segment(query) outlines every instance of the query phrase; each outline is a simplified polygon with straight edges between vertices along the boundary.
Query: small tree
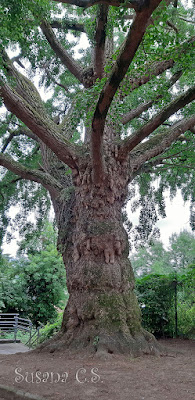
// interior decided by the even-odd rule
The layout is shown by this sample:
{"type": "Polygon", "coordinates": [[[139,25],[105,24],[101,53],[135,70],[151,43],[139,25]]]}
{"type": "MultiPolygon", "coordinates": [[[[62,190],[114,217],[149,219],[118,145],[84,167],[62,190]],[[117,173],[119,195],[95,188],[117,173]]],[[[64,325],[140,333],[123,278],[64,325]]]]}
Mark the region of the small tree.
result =
{"type": "MultiPolygon", "coordinates": [[[[20,257],[15,260],[10,260],[3,255],[0,267],[1,281],[0,289],[2,296],[2,302],[1,306],[3,312],[18,312],[25,317],[29,317],[36,326],[40,322],[45,324],[49,321],[53,321],[57,315],[56,306],[64,308],[68,297],[66,289],[66,283],[65,272],[62,259],[57,250],[55,244],[47,244],[48,231],[41,236],[45,239],[44,245],[40,251],[35,253],[33,248],[33,254],[29,254],[28,257],[20,257]]],[[[30,251],[32,251],[32,242],[30,245],[30,251]]]]}
{"type": "Polygon", "coordinates": [[[26,301],[26,297],[24,281],[21,276],[17,267],[17,265],[14,260],[5,255],[2,255],[0,261],[0,304],[1,304],[0,308],[2,312],[7,312],[11,313],[20,311],[21,313],[25,312],[26,301]]]}
{"type": "Polygon", "coordinates": [[[49,245],[46,249],[32,256],[29,256],[29,262],[22,272],[25,280],[26,294],[27,295],[26,308],[29,316],[33,323],[37,324],[38,322],[45,323],[49,321],[53,321],[57,314],[55,306],[61,306],[63,309],[66,302],[67,296],[65,293],[65,283],[66,285],[64,266],[55,246],[49,245]]]}

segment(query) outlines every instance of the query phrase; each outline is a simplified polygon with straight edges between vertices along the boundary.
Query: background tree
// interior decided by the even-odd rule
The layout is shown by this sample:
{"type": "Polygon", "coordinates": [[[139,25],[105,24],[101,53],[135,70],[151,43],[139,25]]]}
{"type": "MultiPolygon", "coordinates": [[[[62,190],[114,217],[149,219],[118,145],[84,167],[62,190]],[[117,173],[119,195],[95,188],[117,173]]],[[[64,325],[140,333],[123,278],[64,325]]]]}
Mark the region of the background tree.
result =
{"type": "Polygon", "coordinates": [[[170,244],[170,246],[169,250],[170,256],[169,256],[173,266],[175,267],[177,271],[184,272],[187,267],[195,263],[195,239],[194,235],[189,232],[184,230],[179,235],[175,234],[172,234],[169,240],[170,244]]]}
{"type": "Polygon", "coordinates": [[[160,274],[164,274],[168,273],[173,272],[172,266],[170,262],[169,255],[168,251],[165,250],[162,242],[158,241],[154,241],[152,244],[146,243],[145,246],[141,246],[132,256],[131,259],[134,272],[137,276],[146,275],[151,273],[160,274]]]}
{"type": "MultiPolygon", "coordinates": [[[[128,257],[129,247],[127,235],[124,229],[122,210],[128,197],[128,185],[134,181],[130,189],[130,198],[134,195],[134,183],[139,184],[141,209],[137,238],[143,240],[152,235],[154,223],[157,219],[156,201],[160,213],[164,215],[163,191],[170,183],[173,194],[177,186],[182,186],[184,196],[192,197],[189,185],[193,178],[192,164],[194,124],[193,103],[195,91],[192,81],[194,26],[191,22],[192,10],[183,8],[180,3],[176,11],[171,2],[163,3],[159,0],[143,1],[139,0],[122,3],[116,1],[60,0],[10,1],[2,0],[0,8],[1,83],[0,92],[3,103],[7,109],[3,116],[1,125],[2,143],[0,163],[3,167],[1,183],[1,197],[2,205],[1,228],[3,234],[8,224],[8,210],[11,204],[24,204],[24,211],[17,219],[22,232],[31,227],[26,213],[34,208],[37,216],[37,230],[49,203],[42,198],[48,192],[53,204],[58,230],[58,246],[63,256],[67,274],[67,285],[70,296],[64,315],[62,328],[59,339],[62,346],[83,346],[93,350],[94,337],[99,339],[96,350],[112,352],[128,351],[132,354],[155,351],[157,346],[153,337],[141,328],[140,313],[134,291],[134,276],[128,257]],[[76,56],[75,43],[88,37],[88,44],[76,56]],[[42,89],[53,89],[50,99],[45,102],[42,89]],[[158,189],[154,189],[153,181],[160,176],[158,189]],[[16,51],[12,57],[10,50],[16,51]]],[[[51,346],[56,346],[57,337],[51,346]]]]}
{"type": "Polygon", "coordinates": [[[175,272],[174,270],[179,273],[185,273],[185,269],[186,269],[195,262],[195,238],[193,234],[183,229],[179,234],[175,233],[172,234],[169,239],[169,246],[167,250],[164,247],[162,242],[156,240],[152,243],[146,243],[145,246],[141,246],[137,251],[132,254],[131,259],[134,272],[137,276],[146,275],[152,273],[164,275],[175,272]]]}
{"type": "MultiPolygon", "coordinates": [[[[33,242],[27,243],[25,247],[26,256],[21,255],[15,259],[11,259],[6,256],[2,256],[0,266],[0,291],[1,295],[0,299],[2,312],[18,312],[23,317],[30,318],[34,325],[41,323],[45,324],[54,320],[57,315],[57,307],[64,307],[68,298],[66,287],[66,280],[64,267],[62,259],[56,248],[55,235],[51,224],[47,223],[45,231],[39,236],[40,245],[34,238],[33,242]],[[35,245],[37,242],[36,250],[35,252],[35,245]]],[[[24,242],[22,245],[24,255],[24,242]]]]}
{"type": "Polygon", "coordinates": [[[25,294],[23,288],[24,290],[23,280],[19,279],[18,270],[12,259],[5,255],[1,255],[0,262],[0,310],[6,312],[18,312],[19,310],[23,312],[25,306],[26,298],[25,294]]]}

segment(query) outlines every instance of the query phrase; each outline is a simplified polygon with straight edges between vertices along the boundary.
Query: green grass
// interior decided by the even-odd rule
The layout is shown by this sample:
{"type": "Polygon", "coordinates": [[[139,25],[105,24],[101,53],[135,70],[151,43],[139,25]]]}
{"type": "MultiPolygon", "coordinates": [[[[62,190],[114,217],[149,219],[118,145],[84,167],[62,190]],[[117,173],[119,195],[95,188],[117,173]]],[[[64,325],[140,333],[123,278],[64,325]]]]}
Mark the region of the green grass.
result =
{"type": "MultiPolygon", "coordinates": [[[[25,344],[29,339],[30,335],[29,336],[29,332],[18,331],[17,333],[17,337],[15,337],[21,341],[21,343],[25,344]]],[[[0,339],[14,339],[14,333],[13,331],[11,332],[0,332],[0,339]]]]}

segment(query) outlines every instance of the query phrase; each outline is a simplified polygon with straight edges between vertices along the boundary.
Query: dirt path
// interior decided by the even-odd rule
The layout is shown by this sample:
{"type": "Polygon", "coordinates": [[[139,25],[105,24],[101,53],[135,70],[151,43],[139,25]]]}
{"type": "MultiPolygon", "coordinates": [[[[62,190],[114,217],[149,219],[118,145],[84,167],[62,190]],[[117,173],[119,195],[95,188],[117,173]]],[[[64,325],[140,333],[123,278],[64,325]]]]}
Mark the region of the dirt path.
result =
{"type": "Polygon", "coordinates": [[[178,351],[177,355],[161,357],[146,356],[134,359],[111,355],[109,360],[105,361],[94,358],[84,358],[78,355],[73,358],[64,353],[62,354],[57,353],[49,354],[41,353],[37,354],[32,352],[9,355],[0,355],[0,384],[8,385],[20,389],[39,395],[47,399],[58,400],[161,400],[195,400],[195,390],[193,373],[195,369],[194,358],[195,342],[191,341],[177,340],[171,339],[162,342],[170,349],[178,351]]]}

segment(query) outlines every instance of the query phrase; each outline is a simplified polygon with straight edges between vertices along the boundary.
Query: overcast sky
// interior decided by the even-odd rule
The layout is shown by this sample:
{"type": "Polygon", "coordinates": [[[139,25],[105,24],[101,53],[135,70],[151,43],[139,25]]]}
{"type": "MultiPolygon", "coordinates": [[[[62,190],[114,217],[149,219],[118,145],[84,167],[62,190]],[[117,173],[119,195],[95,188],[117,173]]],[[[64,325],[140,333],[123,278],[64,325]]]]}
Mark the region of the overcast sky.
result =
{"type": "MultiPolygon", "coordinates": [[[[183,230],[191,230],[189,220],[190,222],[190,212],[189,208],[190,204],[189,202],[184,202],[181,195],[180,191],[178,191],[177,196],[170,200],[167,193],[166,200],[166,218],[160,218],[156,225],[160,230],[160,235],[161,233],[160,239],[164,244],[167,248],[169,242],[169,238],[173,232],[179,233],[183,230]]],[[[138,221],[139,212],[137,212],[131,215],[131,220],[135,225],[138,221]]]]}

